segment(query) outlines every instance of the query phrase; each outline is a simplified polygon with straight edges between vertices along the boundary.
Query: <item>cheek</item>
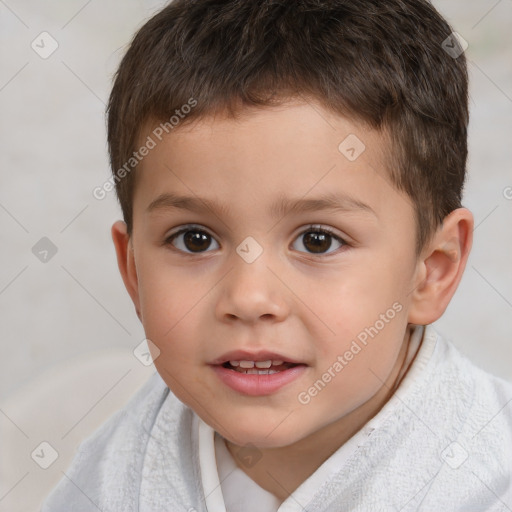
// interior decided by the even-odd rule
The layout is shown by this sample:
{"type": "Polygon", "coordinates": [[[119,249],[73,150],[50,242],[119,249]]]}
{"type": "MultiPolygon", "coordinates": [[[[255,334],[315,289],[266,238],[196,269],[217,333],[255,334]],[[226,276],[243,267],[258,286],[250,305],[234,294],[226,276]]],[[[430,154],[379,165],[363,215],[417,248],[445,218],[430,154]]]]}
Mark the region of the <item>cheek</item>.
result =
{"type": "Polygon", "coordinates": [[[376,391],[382,384],[378,379],[387,377],[397,359],[407,325],[408,291],[403,272],[398,272],[390,262],[386,263],[382,258],[377,265],[370,266],[363,265],[359,268],[341,273],[336,279],[326,281],[322,288],[308,294],[308,305],[323,322],[315,322],[316,349],[319,359],[319,372],[325,372],[336,363],[338,356],[342,357],[343,370],[336,374],[338,382],[342,381],[346,393],[356,397],[359,393],[363,396],[376,391]]]}
{"type": "Polygon", "coordinates": [[[337,337],[357,336],[362,330],[377,321],[381,314],[385,314],[397,302],[403,305],[407,294],[407,288],[402,272],[398,272],[394,267],[381,260],[377,262],[362,263],[332,274],[329,278],[324,279],[315,286],[307,286],[300,294],[308,299],[303,302],[324,324],[323,334],[327,333],[325,328],[329,326],[333,340],[337,337]]]}
{"type": "Polygon", "coordinates": [[[317,367],[317,382],[324,383],[328,382],[322,392],[321,402],[324,406],[326,414],[335,415],[338,411],[332,409],[332,403],[339,403],[343,414],[347,414],[363,404],[374,396],[384,385],[396,366],[407,324],[405,312],[397,303],[395,309],[391,308],[385,310],[383,317],[363,325],[355,336],[339,334],[328,341],[324,339],[324,354],[317,367]]]}
{"type": "Polygon", "coordinates": [[[200,307],[193,307],[197,300],[187,301],[178,294],[175,298],[168,298],[160,302],[156,301],[147,304],[144,320],[144,328],[146,335],[158,348],[158,356],[154,360],[155,368],[175,395],[184,403],[194,409],[200,401],[213,399],[204,381],[204,367],[206,360],[202,343],[205,334],[201,332],[201,327],[204,323],[199,317],[200,307]]]}
{"type": "Polygon", "coordinates": [[[142,265],[139,273],[139,294],[143,325],[145,329],[150,331],[155,338],[164,338],[178,326],[187,317],[204,294],[201,287],[175,270],[166,269],[165,265],[142,265]]]}
{"type": "Polygon", "coordinates": [[[185,391],[180,391],[180,383],[189,381],[196,378],[194,374],[198,368],[197,361],[203,356],[199,344],[201,339],[200,326],[204,324],[199,317],[201,310],[200,300],[203,294],[198,289],[191,286],[183,286],[178,277],[172,276],[170,280],[152,276],[147,276],[141,294],[141,305],[142,321],[146,337],[153,342],[159,351],[158,356],[154,361],[155,366],[170,388],[185,401],[189,401],[185,391]]]}

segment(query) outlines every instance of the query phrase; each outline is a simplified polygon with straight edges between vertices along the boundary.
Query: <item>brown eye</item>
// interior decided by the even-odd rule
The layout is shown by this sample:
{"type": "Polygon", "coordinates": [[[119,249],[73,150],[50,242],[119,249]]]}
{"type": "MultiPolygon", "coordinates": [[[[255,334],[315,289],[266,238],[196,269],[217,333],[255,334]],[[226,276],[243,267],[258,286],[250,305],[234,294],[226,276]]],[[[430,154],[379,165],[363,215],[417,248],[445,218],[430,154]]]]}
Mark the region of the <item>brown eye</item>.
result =
{"type": "Polygon", "coordinates": [[[211,235],[202,230],[198,229],[186,228],[170,236],[166,242],[171,244],[176,248],[186,253],[199,253],[207,251],[212,244],[212,242],[218,245],[211,235]]]}
{"type": "Polygon", "coordinates": [[[187,249],[193,252],[200,252],[208,249],[211,243],[211,237],[205,233],[199,232],[187,231],[184,236],[184,244],[187,249]]]}
{"type": "Polygon", "coordinates": [[[324,228],[311,228],[298,236],[294,245],[295,249],[303,252],[303,250],[312,254],[330,254],[344,245],[346,245],[343,239],[335,235],[335,234],[324,228]],[[330,250],[332,246],[334,249],[330,250]]]}
{"type": "Polygon", "coordinates": [[[330,247],[332,243],[332,237],[324,233],[314,232],[310,232],[305,235],[303,241],[304,245],[310,252],[317,253],[322,253],[327,251],[330,247]]]}

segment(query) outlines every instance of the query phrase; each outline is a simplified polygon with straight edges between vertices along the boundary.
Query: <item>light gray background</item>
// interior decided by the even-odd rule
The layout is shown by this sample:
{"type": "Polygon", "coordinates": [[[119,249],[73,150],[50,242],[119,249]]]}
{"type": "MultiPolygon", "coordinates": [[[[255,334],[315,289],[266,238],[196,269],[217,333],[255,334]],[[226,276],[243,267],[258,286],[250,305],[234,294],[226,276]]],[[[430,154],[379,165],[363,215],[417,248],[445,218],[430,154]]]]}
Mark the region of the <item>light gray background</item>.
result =
{"type": "MultiPolygon", "coordinates": [[[[128,0],[56,1],[0,0],[0,135],[1,145],[0,230],[1,234],[0,295],[1,334],[0,401],[64,361],[107,348],[131,350],[145,337],[118,273],[110,232],[110,225],[121,216],[113,192],[102,202],[92,197],[93,188],[103,183],[110,173],[107,159],[104,112],[114,71],[135,30],[166,2],[128,0]],[[48,31],[60,46],[48,59],[42,59],[31,47],[31,43],[42,31],[48,31]],[[55,256],[45,263],[36,258],[31,249],[43,237],[48,237],[59,249],[55,256]]],[[[512,179],[512,0],[490,1],[448,0],[433,2],[469,44],[467,51],[471,81],[471,109],[469,175],[464,202],[474,213],[476,221],[474,248],[463,280],[444,317],[436,324],[439,330],[483,369],[512,380],[512,280],[511,265],[512,243],[512,199],[512,179]]]]}

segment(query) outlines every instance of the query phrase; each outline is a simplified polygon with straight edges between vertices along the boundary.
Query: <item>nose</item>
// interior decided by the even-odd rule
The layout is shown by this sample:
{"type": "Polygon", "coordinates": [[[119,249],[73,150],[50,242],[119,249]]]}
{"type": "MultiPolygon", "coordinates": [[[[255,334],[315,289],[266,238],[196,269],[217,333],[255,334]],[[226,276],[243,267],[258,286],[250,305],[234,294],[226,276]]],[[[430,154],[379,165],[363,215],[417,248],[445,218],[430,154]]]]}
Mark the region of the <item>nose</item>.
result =
{"type": "Polygon", "coordinates": [[[281,322],[289,315],[289,307],[286,295],[286,289],[271,269],[267,267],[268,262],[266,258],[262,257],[251,263],[245,261],[235,253],[232,262],[233,266],[221,283],[220,292],[216,306],[216,315],[218,320],[225,322],[239,321],[245,323],[252,324],[259,321],[276,322],[281,322]]]}

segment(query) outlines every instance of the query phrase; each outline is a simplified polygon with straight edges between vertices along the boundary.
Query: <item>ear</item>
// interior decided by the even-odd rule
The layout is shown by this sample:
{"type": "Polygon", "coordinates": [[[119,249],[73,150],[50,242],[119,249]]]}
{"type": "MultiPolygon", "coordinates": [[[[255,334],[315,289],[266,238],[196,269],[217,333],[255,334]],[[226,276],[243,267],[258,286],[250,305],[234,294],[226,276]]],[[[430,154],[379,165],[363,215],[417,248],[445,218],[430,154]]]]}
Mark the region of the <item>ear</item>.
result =
{"type": "Polygon", "coordinates": [[[112,237],[116,252],[119,270],[126,288],[134,304],[137,315],[141,321],[139,294],[138,287],[138,280],[135,263],[133,246],[131,238],[128,234],[126,224],[122,221],[118,221],[113,224],[111,231],[112,237]]]}
{"type": "Polygon", "coordinates": [[[412,297],[408,319],[409,323],[420,325],[427,325],[437,320],[442,316],[455,292],[462,277],[472,245],[474,220],[471,212],[465,208],[460,208],[451,212],[444,220],[442,225],[437,231],[430,242],[419,257],[415,281],[415,287],[411,293],[412,297]]]}

